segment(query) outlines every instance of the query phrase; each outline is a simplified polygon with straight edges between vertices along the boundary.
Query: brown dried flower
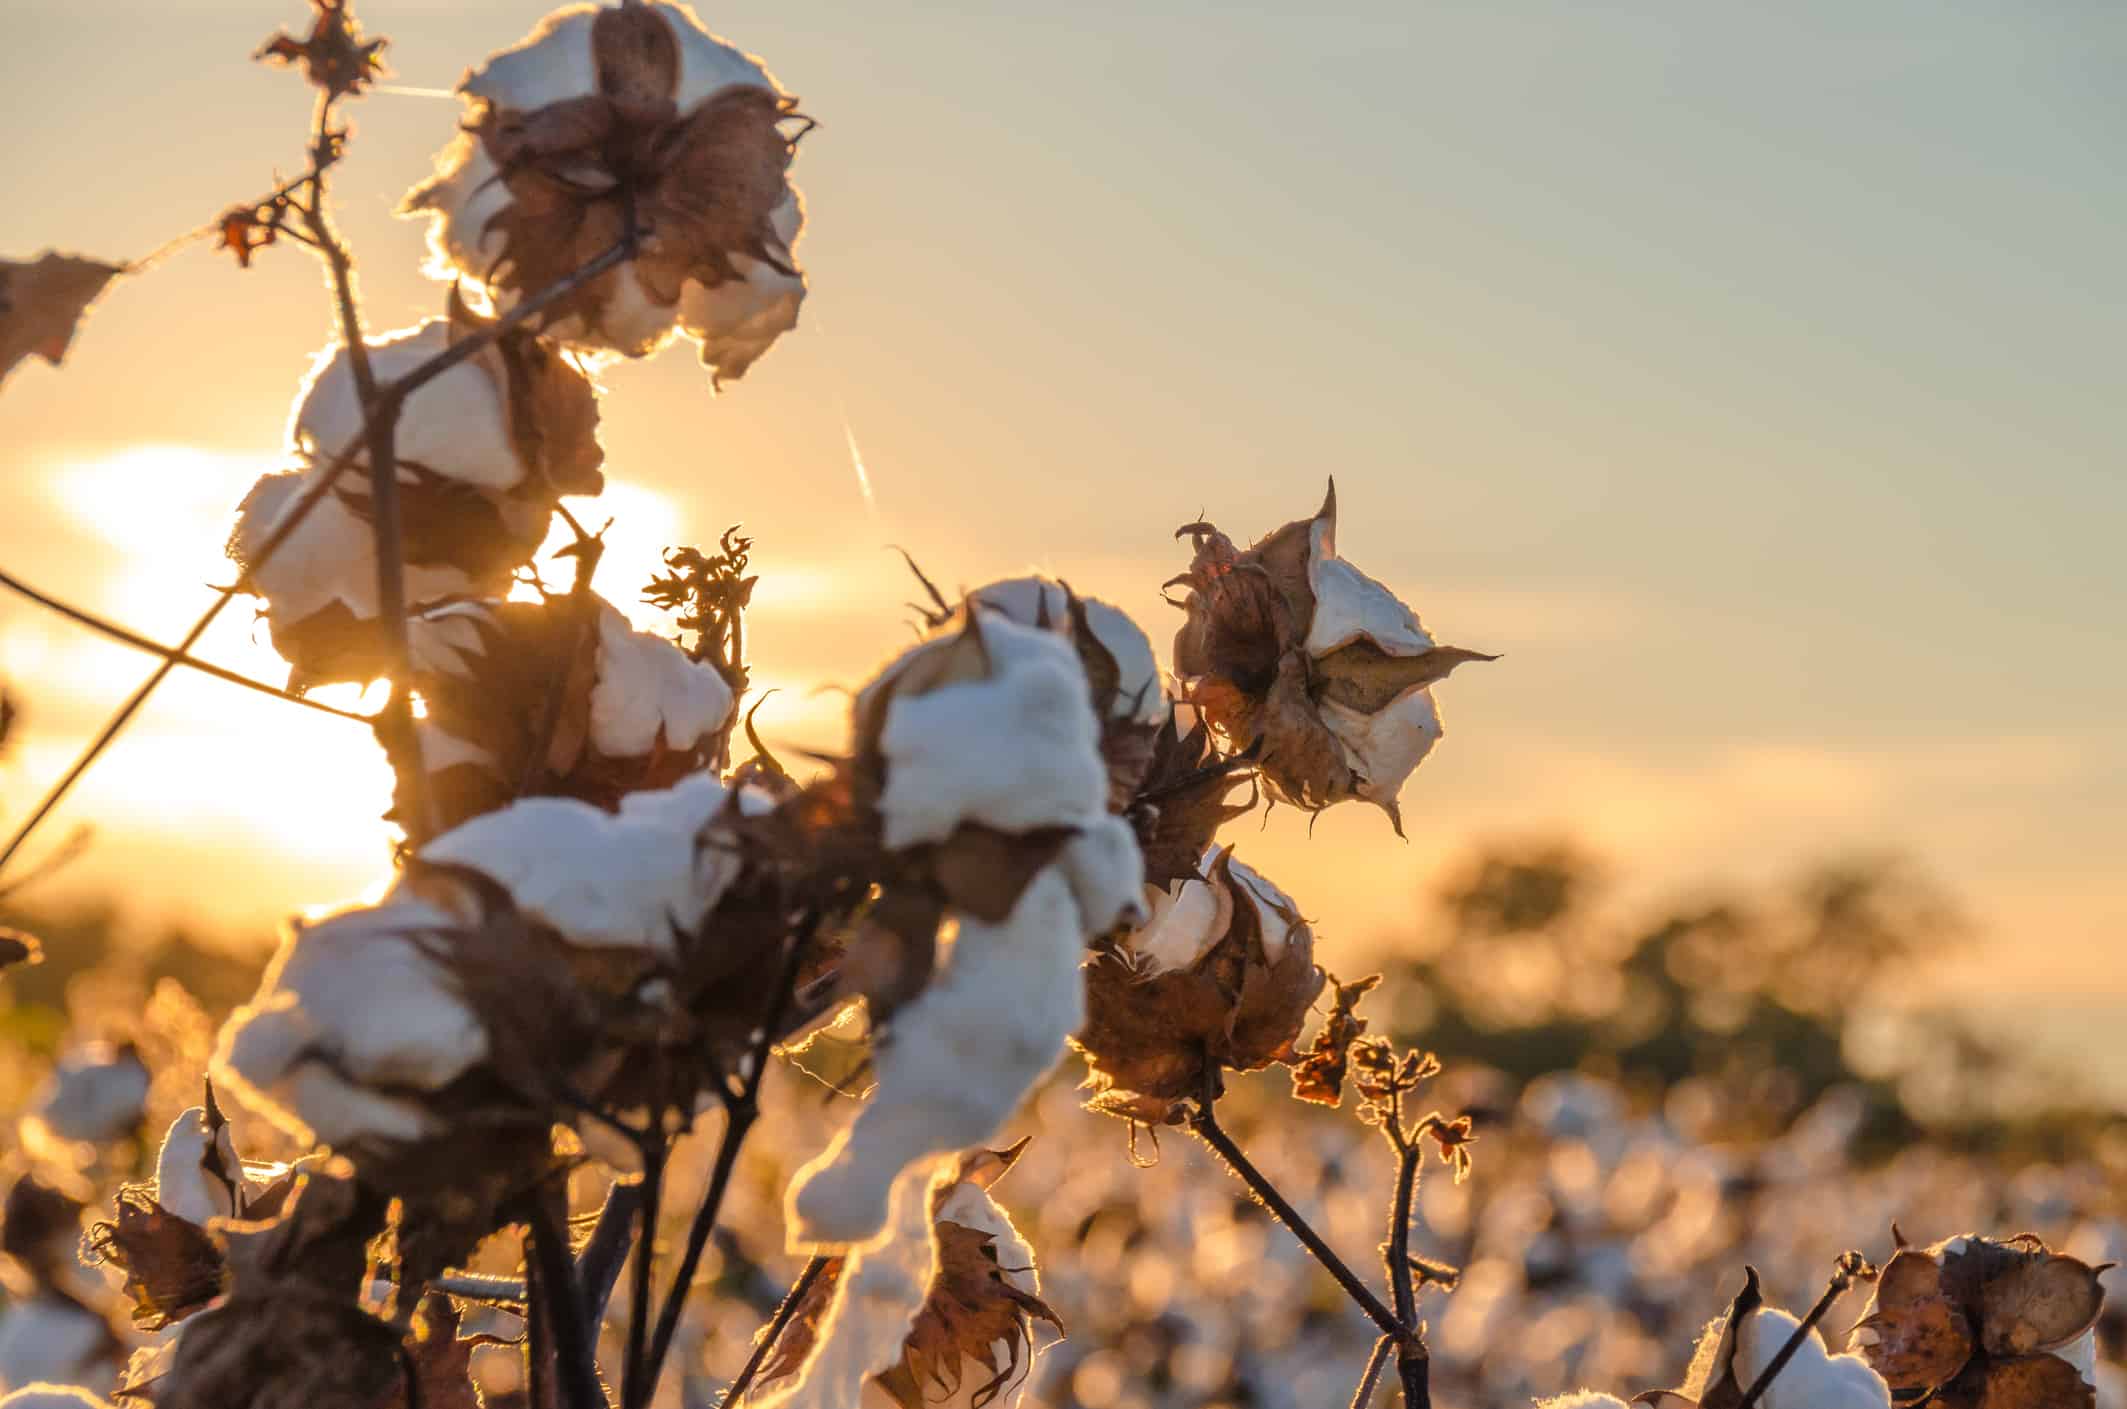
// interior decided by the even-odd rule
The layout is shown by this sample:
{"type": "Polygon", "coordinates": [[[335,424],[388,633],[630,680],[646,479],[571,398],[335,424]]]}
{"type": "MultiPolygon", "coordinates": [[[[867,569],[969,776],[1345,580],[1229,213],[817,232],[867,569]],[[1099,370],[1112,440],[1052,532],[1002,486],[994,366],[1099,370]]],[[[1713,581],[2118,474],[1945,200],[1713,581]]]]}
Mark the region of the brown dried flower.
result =
{"type": "Polygon", "coordinates": [[[1355,797],[1380,805],[1401,833],[1397,793],[1441,735],[1440,716],[1428,689],[1465,661],[1495,659],[1477,652],[1436,645],[1411,610],[1380,584],[1337,556],[1334,483],[1315,517],[1290,523],[1243,551],[1206,521],[1185,525],[1176,536],[1190,535],[1196,550],[1190,570],[1167,584],[1189,589],[1181,605],[1189,618],[1176,636],[1174,663],[1182,694],[1235,749],[1260,748],[1260,769],[1275,797],[1312,812],[1355,797]]]}

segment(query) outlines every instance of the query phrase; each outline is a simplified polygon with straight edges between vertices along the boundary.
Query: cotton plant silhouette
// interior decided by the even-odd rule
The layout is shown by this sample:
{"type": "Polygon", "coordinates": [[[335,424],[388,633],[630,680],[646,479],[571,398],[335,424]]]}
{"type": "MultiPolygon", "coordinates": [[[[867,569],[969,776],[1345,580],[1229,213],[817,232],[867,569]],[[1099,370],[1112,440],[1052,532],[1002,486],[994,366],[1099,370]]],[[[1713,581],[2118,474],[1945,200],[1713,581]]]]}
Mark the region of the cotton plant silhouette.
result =
{"type": "MultiPolygon", "coordinates": [[[[567,506],[604,488],[596,366],[690,342],[716,385],[740,379],[797,321],[808,287],[795,253],[805,214],[790,169],[809,121],[763,65],[662,0],[566,8],[467,72],[464,123],[402,209],[425,221],[446,288],[438,317],[392,333],[367,328],[331,198],[355,103],[382,75],[385,40],[365,34],[348,0],[315,0],[308,34],[275,33],[258,52],[317,90],[304,171],[136,262],[57,257],[0,265],[0,376],[34,352],[57,365],[90,303],[183,244],[210,239],[243,266],[300,248],[324,263],[339,335],[299,392],[288,469],[262,478],[235,511],[235,578],[169,647],[7,578],[7,585],[160,661],[0,851],[0,877],[171,671],[188,668],[313,709],[314,685],[389,681],[370,727],[394,772],[395,880],[374,902],[292,922],[255,995],[196,1049],[86,1048],[64,1059],[22,1125],[44,1133],[9,1198],[1,1386],[35,1375],[166,1409],[474,1404],[471,1317],[511,1324],[532,1409],[640,1409],[658,1402],[779,1052],[856,1008],[868,1021],[870,1097],[842,1130],[779,1129],[782,1144],[815,1150],[783,1191],[788,1246],[810,1257],[724,1401],[804,1406],[1018,1403],[1040,1344],[1061,1330],[1028,1243],[988,1192],[1022,1147],[995,1148],[1023,1100],[1074,1046],[1091,1070],[1087,1107],[1120,1120],[1108,1158],[1165,1128],[1190,1134],[1289,1230],[1379,1333],[1354,1402],[1367,1403],[1388,1373],[1407,1406],[1431,1402],[1422,1296],[1454,1278],[1409,1250],[1421,1172],[1432,1158],[1461,1182],[1477,1168],[1467,1116],[1417,1108],[1439,1062],[1369,1031],[1368,980],[1334,984],[1318,965],[1304,907],[1220,838],[1265,801],[1316,811],[1361,801],[1402,829],[1401,789],[1443,736],[1434,688],[1485,653],[1438,644],[1406,603],[1339,553],[1337,498],[1242,547],[1207,521],[1189,523],[1171,677],[1126,613],[1038,577],[930,597],[923,635],[854,693],[844,747],[800,777],[765,755],[731,766],[744,708],[752,540],[673,549],[646,598],[676,616],[677,640],[638,631],[596,589],[603,544],[567,506]],[[1361,1274],[1220,1121],[1228,1075],[1284,1064],[1302,1101],[1352,1107],[1396,1156],[1380,1273],[1361,1274]],[[284,686],[237,676],[190,653],[236,597],[253,597],[291,674],[284,686]],[[670,1209],[675,1145],[714,1112],[717,1139],[693,1209],[670,1209]],[[527,567],[557,516],[572,530],[573,582],[551,593],[527,567]],[[106,1315],[68,1234],[88,1217],[87,1253],[122,1282],[130,1328],[106,1315]],[[205,1098],[161,1121],[157,1086],[205,1067],[205,1098]],[[232,1111],[295,1153],[285,1162],[245,1157],[232,1111]],[[127,1141],[158,1153],[113,1190],[127,1141]],[[500,1276],[470,1270],[501,1247],[515,1266],[500,1276]],[[604,1187],[592,1207],[570,1204],[586,1172],[604,1187]]],[[[1807,1318],[1759,1365],[1767,1333],[1736,1309],[1704,1406],[1784,1405],[1782,1367],[1825,1359],[1807,1318]]],[[[1837,1371],[1861,1402],[1888,1402],[1883,1376],[1857,1360],[1837,1371]]]]}

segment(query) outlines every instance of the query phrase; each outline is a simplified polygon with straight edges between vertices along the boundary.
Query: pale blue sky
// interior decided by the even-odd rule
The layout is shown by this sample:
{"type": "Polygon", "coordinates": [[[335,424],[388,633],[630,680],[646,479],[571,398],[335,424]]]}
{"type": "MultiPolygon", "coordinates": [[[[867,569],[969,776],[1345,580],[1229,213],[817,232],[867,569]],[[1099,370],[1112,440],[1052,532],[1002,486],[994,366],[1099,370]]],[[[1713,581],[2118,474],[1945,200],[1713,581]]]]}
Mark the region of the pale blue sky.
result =
{"type": "MultiPolygon", "coordinates": [[[[922,6],[751,0],[702,8],[709,26],[762,56],[821,122],[796,167],[810,204],[808,324],[720,401],[681,353],[612,375],[612,474],[673,495],[690,538],[742,518],[800,588],[763,607],[755,640],[765,670],[792,685],[853,681],[898,638],[904,588],[884,541],[907,543],[939,577],[970,584],[1035,562],[1135,611],[1165,643],[1155,584],[1183,565],[1166,534],[1203,510],[1240,537],[1309,511],[1335,472],[1353,560],[1407,592],[1441,637],[1508,657],[1444,688],[1450,737],[1407,792],[1408,847],[1371,817],[1326,817],[1308,850],[1289,818],[1244,842],[1342,945],[1388,933],[1440,861],[1479,838],[1563,826],[1588,834],[1641,889],[1779,875],[1824,852],[1895,845],[1936,869],[1994,937],[1986,977],[2037,990],[2125,992],[2127,788],[2122,341],[2126,9],[2075,3],[1786,3],[922,6]],[[876,517],[856,495],[844,419],[879,487],[876,517]]],[[[244,57],[297,4],[6,2],[1,12],[0,250],[137,254],[298,164],[306,92],[244,57]]],[[[28,367],[0,394],[0,439],[13,458],[0,557],[82,597],[129,604],[167,635],[197,608],[206,565],[106,593],[113,537],[59,506],[65,469],[146,441],[223,457],[178,499],[207,523],[274,451],[293,384],[328,331],[313,271],[284,251],[244,275],[198,250],[112,294],[64,376],[28,367]]],[[[377,867],[373,837],[199,818],[237,815],[202,762],[235,755],[240,792],[282,818],[305,801],[305,759],[362,743],[306,721],[262,759],[252,705],[191,684],[131,744],[144,781],[85,791],[78,815],[106,823],[105,876],[149,856],[196,857],[190,906],[249,915],[332,894],[377,867]],[[291,849],[287,872],[226,888],[216,867],[265,843],[291,849]]],[[[451,131],[451,103],[384,94],[362,103],[340,193],[380,328],[435,310],[415,228],[388,213],[451,131]]],[[[0,796],[24,798],[138,667],[69,678],[59,629],[0,603],[0,671],[26,680],[38,732],[0,796]]],[[[365,2],[404,86],[439,86],[528,27],[541,5],[365,2]]],[[[762,716],[792,739],[831,744],[833,700],[787,690],[762,716]]],[[[258,669],[240,626],[215,639],[258,669]]]]}

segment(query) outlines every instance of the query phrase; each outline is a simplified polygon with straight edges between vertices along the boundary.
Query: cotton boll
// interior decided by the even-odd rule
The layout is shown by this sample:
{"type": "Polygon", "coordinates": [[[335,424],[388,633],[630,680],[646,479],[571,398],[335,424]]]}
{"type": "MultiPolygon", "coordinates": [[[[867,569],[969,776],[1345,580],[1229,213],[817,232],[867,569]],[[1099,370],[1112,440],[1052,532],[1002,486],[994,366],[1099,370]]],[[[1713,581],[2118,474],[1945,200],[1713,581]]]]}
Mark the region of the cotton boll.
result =
{"type": "MultiPolygon", "coordinates": [[[[427,382],[407,400],[397,425],[395,449],[401,466],[417,466],[443,477],[499,493],[523,482],[526,472],[513,444],[502,390],[478,360],[467,360],[427,382]]],[[[348,350],[341,345],[322,356],[297,409],[291,435],[297,447],[322,462],[353,446],[355,470],[342,476],[349,488],[364,485],[368,463],[361,400],[348,350]]],[[[399,379],[424,362],[447,351],[452,340],[448,323],[438,319],[370,341],[366,355],[380,385],[399,379]]]]}
{"type": "Polygon", "coordinates": [[[965,918],[941,972],[918,998],[899,1011],[877,1044],[875,1094],[850,1128],[793,1179],[789,1220],[793,1245],[836,1246],[872,1237],[886,1220],[888,1189],[900,1170],[920,1159],[985,1142],[1059,1057],[1067,1037],[1084,1019],[1084,988],[1077,971],[1085,943],[1079,912],[1068,882],[1052,867],[1030,882],[1005,923],[990,926],[965,918]]]}
{"type": "Polygon", "coordinates": [[[716,778],[700,774],[671,789],[629,794],[617,816],[570,798],[532,798],[475,818],[431,842],[420,852],[424,861],[465,867],[485,875],[507,890],[521,912],[552,927],[571,943],[588,948],[638,949],[674,954],[676,929],[693,929],[740,870],[737,856],[702,835],[731,797],[716,778]]]}
{"type": "Polygon", "coordinates": [[[1307,578],[1315,599],[1315,610],[1305,645],[1310,654],[1320,659],[1359,639],[1370,639],[1390,655],[1414,655],[1433,649],[1436,643],[1413,611],[1382,584],[1337,555],[1334,499],[1327,515],[1316,519],[1311,528],[1307,578]]]}
{"type": "Polygon", "coordinates": [[[853,1405],[870,1405],[878,1391],[865,1382],[901,1361],[904,1342],[929,1293],[936,1266],[932,1212],[934,1180],[949,1176],[950,1163],[934,1159],[916,1161],[892,1176],[880,1233],[850,1251],[841,1273],[834,1300],[819,1329],[814,1349],[793,1385],[757,1401],[766,1409],[846,1409],[853,1405]]]}
{"type": "Polygon", "coordinates": [[[82,1386],[99,1393],[115,1386],[119,1345],[107,1322],[80,1304],[62,1296],[43,1294],[9,1305],[0,1315],[0,1391],[13,1391],[40,1385],[82,1386]]]}
{"type": "Polygon", "coordinates": [[[1356,776],[1355,792],[1361,799],[1392,807],[1404,783],[1444,735],[1444,725],[1429,687],[1415,686],[1376,713],[1368,715],[1326,699],[1319,706],[1322,721],[1337,742],[1350,769],[1356,776]]]}
{"type": "Polygon", "coordinates": [[[881,802],[885,844],[890,850],[944,840],[962,823],[978,822],[1010,833],[1073,823],[1105,810],[1106,780],[1098,749],[1098,729],[1088,701],[1084,674],[1068,644],[1051,634],[980,612],[974,624],[990,666],[987,678],[949,683],[921,695],[898,695],[887,704],[880,744],[888,772],[881,802]]]}
{"type": "Polygon", "coordinates": [[[667,639],[634,630],[618,611],[603,602],[599,604],[598,675],[591,697],[591,735],[594,746],[608,757],[638,757],[660,747],[685,752],[726,727],[732,717],[735,701],[730,687],[712,667],[692,661],[667,639]]]}
{"type": "MultiPolygon", "coordinates": [[[[1154,728],[1164,720],[1169,706],[1150,639],[1126,613],[1096,598],[1078,598],[1093,637],[1115,662],[1118,674],[1115,696],[1109,705],[1110,715],[1154,728]]],[[[1045,620],[1066,633],[1074,628],[1070,612],[1070,595],[1062,584],[1035,576],[1000,581],[970,592],[970,598],[1026,627],[1045,620]]]]}
{"type": "Polygon", "coordinates": [[[224,1028],[210,1073],[216,1083],[299,1138],[330,1145],[419,1139],[437,1129],[437,1120],[406,1092],[438,1090],[486,1056],[485,1032],[414,935],[448,929],[454,917],[420,901],[394,899],[379,907],[349,910],[313,924],[296,923],[253,1002],[235,1012],[224,1028]]]}
{"type": "Polygon", "coordinates": [[[58,1147],[68,1144],[97,1145],[126,1138],[139,1124],[150,1083],[150,1075],[134,1049],[99,1042],[86,1045],[62,1057],[31,1102],[26,1119],[39,1129],[36,1143],[58,1147]]]}
{"type": "MultiPolygon", "coordinates": [[[[1859,1354],[1830,1355],[1819,1333],[1813,1328],[1800,1348],[1775,1379],[1759,1403],[1766,1409],[1890,1409],[1889,1386],[1859,1354]]],[[[1759,1308],[1744,1321],[1737,1338],[1734,1372],[1738,1383],[1748,1388],[1763,1373],[1800,1324],[1797,1318],[1778,1308],[1759,1308]]]]}

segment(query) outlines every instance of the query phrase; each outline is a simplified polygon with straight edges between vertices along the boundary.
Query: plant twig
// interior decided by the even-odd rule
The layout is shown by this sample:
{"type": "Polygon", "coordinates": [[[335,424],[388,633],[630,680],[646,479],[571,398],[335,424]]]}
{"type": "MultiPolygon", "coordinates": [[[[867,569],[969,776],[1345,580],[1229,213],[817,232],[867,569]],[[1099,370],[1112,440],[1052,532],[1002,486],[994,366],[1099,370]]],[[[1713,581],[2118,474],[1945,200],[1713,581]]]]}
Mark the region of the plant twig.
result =
{"type": "Polygon", "coordinates": [[[721,1409],[729,1409],[749,1390],[781,1336],[795,1316],[808,1293],[834,1258],[816,1254],[807,1263],[779,1305],[773,1317],[760,1334],[747,1361],[720,1400],[721,1409]]]}
{"type": "Polygon", "coordinates": [[[782,967],[766,1004],[737,1091],[725,1090],[726,1124],[719,1144],[706,1194],[692,1222],[683,1255],[652,1337],[646,1369],[647,1393],[653,1397],[702,1257],[716,1223],[744,1138],[759,1115],[758,1098],[774,1039],[790,1003],[804,953],[818,918],[808,910],[800,916],[787,940],[782,967]]]}
{"type": "Polygon", "coordinates": [[[1398,1346],[1397,1361],[1406,1409],[1425,1409],[1429,1404],[1429,1354],[1417,1331],[1418,1321],[1412,1261],[1409,1254],[1409,1238],[1424,1146],[1401,1130],[1400,1094],[1390,1116],[1399,1158],[1398,1174],[1391,1211],[1391,1226],[1386,1256],[1397,1318],[1407,1330],[1409,1336],[1398,1346]]]}
{"type": "Polygon", "coordinates": [[[641,1146],[644,1170],[640,1183],[639,1233],[636,1240],[622,1397],[622,1409],[644,1409],[650,1397],[644,1381],[648,1368],[647,1339],[652,1313],[655,1248],[662,1203],[663,1178],[669,1149],[660,1117],[641,1146]]]}
{"type": "Polygon", "coordinates": [[[1383,1335],[1375,1343],[1350,1404],[1350,1409],[1368,1409],[1389,1355],[1396,1344],[1391,1336],[1383,1335]]]}
{"type": "Polygon", "coordinates": [[[0,569],[0,586],[113,640],[206,675],[275,698],[330,715],[366,724],[374,723],[370,716],[332,706],[172,649],[95,614],[43,592],[4,570],[0,569]]]}
{"type": "Polygon", "coordinates": [[[1200,1100],[1187,1119],[1187,1128],[1207,1145],[1336,1280],[1342,1289],[1379,1329],[1402,1346],[1412,1334],[1342,1258],[1334,1251],[1247,1156],[1218,1122],[1210,1100],[1200,1100]]]}
{"type": "Polygon", "coordinates": [[[595,1339],[632,1244],[637,1217],[645,1194],[639,1180],[614,1181],[591,1233],[577,1259],[577,1278],[583,1302],[582,1312],[587,1334],[595,1339]]]}
{"type": "Polygon", "coordinates": [[[571,1409],[604,1409],[607,1402],[599,1383],[595,1360],[584,1326],[577,1313],[581,1303],[565,1233],[538,1193],[525,1198],[529,1314],[535,1328],[543,1323],[551,1335],[560,1378],[561,1402],[571,1409]]]}

